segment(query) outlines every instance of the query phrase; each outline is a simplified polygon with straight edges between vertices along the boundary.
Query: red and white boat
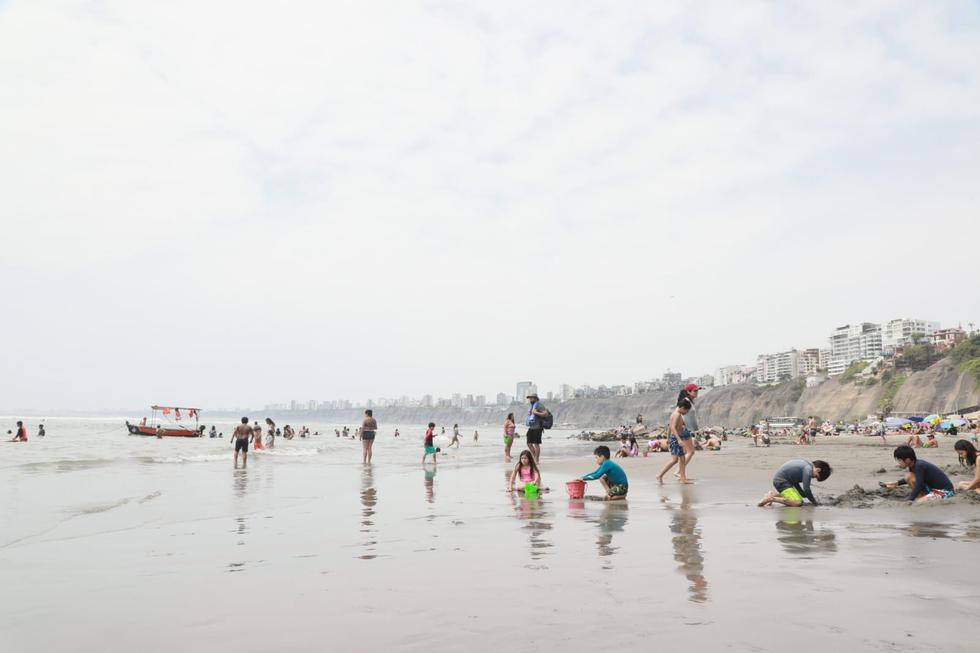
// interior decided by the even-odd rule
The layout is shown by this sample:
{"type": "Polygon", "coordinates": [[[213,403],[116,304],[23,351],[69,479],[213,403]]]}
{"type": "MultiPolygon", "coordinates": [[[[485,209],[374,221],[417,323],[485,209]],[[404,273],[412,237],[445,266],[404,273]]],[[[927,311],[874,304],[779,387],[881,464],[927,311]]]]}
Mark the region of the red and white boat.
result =
{"type": "Polygon", "coordinates": [[[149,421],[145,416],[139,424],[133,424],[126,420],[126,426],[130,435],[136,435],[174,437],[200,437],[204,430],[205,426],[199,426],[199,415],[201,409],[189,407],[165,406],[151,405],[152,414],[149,421]],[[194,429],[178,424],[182,418],[194,419],[194,429]],[[159,420],[157,416],[158,411],[162,414],[159,420]]]}

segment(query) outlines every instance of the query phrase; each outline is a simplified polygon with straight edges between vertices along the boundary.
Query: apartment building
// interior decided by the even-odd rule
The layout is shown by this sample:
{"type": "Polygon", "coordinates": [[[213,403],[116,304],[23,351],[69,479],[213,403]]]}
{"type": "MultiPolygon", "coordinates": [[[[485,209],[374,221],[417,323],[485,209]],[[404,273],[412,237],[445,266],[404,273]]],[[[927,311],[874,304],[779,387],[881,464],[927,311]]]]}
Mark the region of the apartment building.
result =
{"type": "Polygon", "coordinates": [[[882,347],[885,352],[893,352],[898,348],[913,345],[913,334],[921,334],[928,337],[940,329],[938,322],[907,318],[900,318],[891,320],[882,326],[882,347]]]}
{"type": "Polygon", "coordinates": [[[756,374],[756,383],[765,385],[777,383],[789,379],[794,379],[800,377],[800,354],[796,349],[772,354],[762,354],[757,357],[756,374]]]}
{"type": "Polygon", "coordinates": [[[866,322],[853,325],[846,325],[839,327],[833,331],[830,337],[831,351],[830,358],[826,365],[829,376],[841,375],[854,361],[870,361],[882,355],[882,325],[866,322]]]}

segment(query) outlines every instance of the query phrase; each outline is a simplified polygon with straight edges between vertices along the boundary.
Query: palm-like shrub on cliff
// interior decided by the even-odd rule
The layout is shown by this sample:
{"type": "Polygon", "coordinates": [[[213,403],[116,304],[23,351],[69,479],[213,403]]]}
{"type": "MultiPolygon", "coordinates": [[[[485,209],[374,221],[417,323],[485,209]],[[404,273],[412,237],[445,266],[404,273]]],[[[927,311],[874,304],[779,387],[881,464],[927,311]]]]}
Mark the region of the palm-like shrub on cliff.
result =
{"type": "Polygon", "coordinates": [[[896,368],[916,370],[924,370],[937,360],[934,348],[931,344],[927,343],[916,344],[906,347],[902,353],[896,360],[896,368]]]}

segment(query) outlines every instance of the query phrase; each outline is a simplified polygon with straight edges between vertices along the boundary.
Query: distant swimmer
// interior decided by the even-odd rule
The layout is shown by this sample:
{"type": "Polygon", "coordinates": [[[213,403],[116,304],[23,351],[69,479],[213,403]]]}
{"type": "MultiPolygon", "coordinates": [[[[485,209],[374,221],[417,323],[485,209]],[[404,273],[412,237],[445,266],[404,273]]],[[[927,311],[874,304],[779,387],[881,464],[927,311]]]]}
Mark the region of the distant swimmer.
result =
{"type": "Polygon", "coordinates": [[[249,426],[247,417],[241,417],[241,424],[237,426],[233,434],[234,445],[235,449],[234,462],[236,469],[238,464],[239,451],[242,453],[243,466],[247,466],[247,457],[249,440],[253,433],[253,429],[249,426]]]}
{"type": "Polygon", "coordinates": [[[163,430],[162,425],[158,425],[156,429],[156,435],[157,439],[162,439],[164,434],[163,430]]]}
{"type": "Polygon", "coordinates": [[[264,449],[262,441],[262,429],[258,422],[254,421],[252,428],[252,436],[253,450],[259,450],[264,449]]]}
{"type": "Polygon", "coordinates": [[[394,437],[399,437],[400,433],[399,434],[399,429],[396,428],[394,433],[394,437]]]}
{"type": "Polygon", "coordinates": [[[28,441],[27,430],[22,421],[17,421],[16,424],[17,428],[11,441],[14,442],[24,442],[28,441]]]}
{"type": "Polygon", "coordinates": [[[212,438],[217,438],[218,436],[217,430],[215,426],[213,424],[209,432],[209,437],[212,438]]]}
{"type": "Polygon", "coordinates": [[[474,442],[478,442],[478,440],[479,436],[478,431],[475,430],[474,433],[474,442]]]}
{"type": "Polygon", "coordinates": [[[45,437],[46,434],[44,425],[45,424],[41,423],[38,428],[38,436],[41,437],[45,437]]]}

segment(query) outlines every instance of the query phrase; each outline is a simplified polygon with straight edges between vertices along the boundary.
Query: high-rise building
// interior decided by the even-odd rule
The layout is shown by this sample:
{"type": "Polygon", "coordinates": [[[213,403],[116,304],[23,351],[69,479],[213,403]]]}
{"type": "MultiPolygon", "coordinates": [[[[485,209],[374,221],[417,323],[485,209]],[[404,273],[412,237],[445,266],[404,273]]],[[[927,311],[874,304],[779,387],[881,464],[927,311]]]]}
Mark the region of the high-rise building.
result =
{"type": "Polygon", "coordinates": [[[524,402],[527,395],[531,393],[533,388],[535,387],[533,381],[525,381],[516,383],[516,391],[515,400],[520,403],[524,402]]]}
{"type": "Polygon", "coordinates": [[[772,384],[792,379],[798,378],[800,374],[799,367],[799,352],[794,349],[773,354],[762,354],[757,357],[756,376],[756,384],[772,384]]]}
{"type": "Polygon", "coordinates": [[[939,323],[925,320],[906,318],[899,318],[888,321],[883,327],[881,340],[883,350],[890,353],[899,348],[908,346],[913,344],[913,335],[920,334],[925,337],[927,342],[932,334],[939,330],[939,323]]]}
{"type": "Polygon", "coordinates": [[[422,397],[421,403],[422,407],[429,408],[433,407],[433,397],[431,394],[427,394],[422,397]]]}
{"type": "Polygon", "coordinates": [[[833,331],[830,337],[831,351],[830,358],[826,365],[828,374],[832,376],[842,374],[848,366],[857,361],[871,361],[882,355],[882,325],[866,322],[853,325],[846,325],[839,327],[833,331]]]}
{"type": "Polygon", "coordinates": [[[814,348],[810,348],[800,352],[799,364],[800,370],[800,375],[807,377],[817,374],[818,370],[823,368],[821,357],[821,350],[814,348]]]}
{"type": "Polygon", "coordinates": [[[563,402],[574,398],[574,388],[568,384],[562,384],[560,388],[559,400],[563,402]]]}
{"type": "Polygon", "coordinates": [[[663,383],[667,389],[672,389],[681,386],[683,377],[681,373],[677,372],[676,373],[672,372],[668,369],[663,375],[663,383]]]}
{"type": "Polygon", "coordinates": [[[485,395],[477,395],[474,399],[474,406],[479,408],[485,407],[487,403],[485,395]]]}
{"type": "Polygon", "coordinates": [[[753,368],[743,365],[735,365],[733,366],[727,366],[719,368],[715,384],[720,386],[738,384],[748,382],[751,372],[749,371],[753,368]]]}
{"type": "Polygon", "coordinates": [[[512,398],[505,393],[498,393],[496,396],[496,402],[497,406],[509,406],[512,402],[512,398]]]}

